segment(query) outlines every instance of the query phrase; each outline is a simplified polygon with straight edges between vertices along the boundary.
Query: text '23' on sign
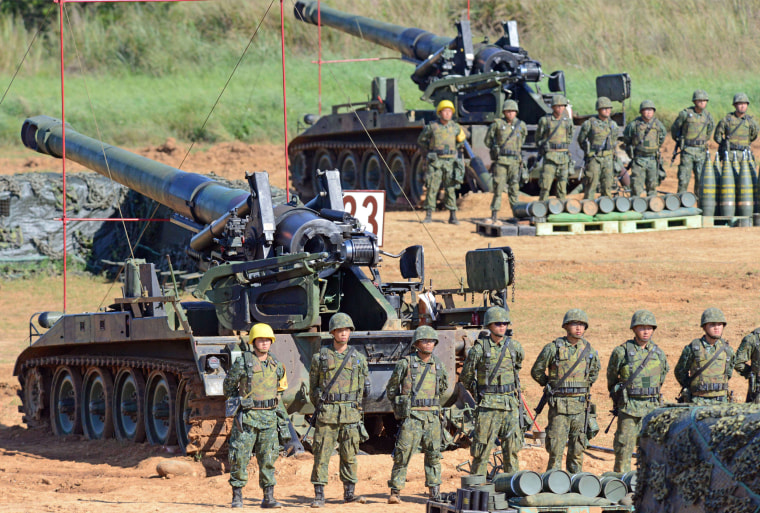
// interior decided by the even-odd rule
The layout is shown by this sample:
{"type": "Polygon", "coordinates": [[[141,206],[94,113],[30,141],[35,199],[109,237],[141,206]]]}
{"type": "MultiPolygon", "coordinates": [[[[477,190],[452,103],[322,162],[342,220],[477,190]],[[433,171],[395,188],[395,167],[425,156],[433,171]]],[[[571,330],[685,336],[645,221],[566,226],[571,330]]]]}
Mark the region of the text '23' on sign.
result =
{"type": "Polygon", "coordinates": [[[345,211],[360,221],[363,225],[364,229],[377,235],[379,247],[383,245],[384,220],[385,206],[385,191],[352,190],[344,191],[344,205],[345,211]]]}

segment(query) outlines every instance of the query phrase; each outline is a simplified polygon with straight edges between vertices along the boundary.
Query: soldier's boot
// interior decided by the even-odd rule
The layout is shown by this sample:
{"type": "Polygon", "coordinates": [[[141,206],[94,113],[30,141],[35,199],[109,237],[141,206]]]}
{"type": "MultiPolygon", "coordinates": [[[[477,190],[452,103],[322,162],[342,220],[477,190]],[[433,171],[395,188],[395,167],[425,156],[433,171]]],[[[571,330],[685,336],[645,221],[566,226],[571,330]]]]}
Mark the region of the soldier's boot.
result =
{"type": "Polygon", "coordinates": [[[237,487],[233,487],[232,490],[233,494],[232,495],[231,508],[243,508],[242,488],[237,487]]]}
{"type": "Polygon", "coordinates": [[[450,210],[450,216],[448,222],[449,224],[458,225],[460,224],[457,218],[455,210],[450,210]]]}
{"type": "Polygon", "coordinates": [[[364,496],[360,496],[355,495],[355,483],[344,483],[344,503],[349,503],[356,502],[362,504],[366,504],[366,499],[364,496]]]}
{"type": "Polygon", "coordinates": [[[282,504],[278,502],[274,499],[273,492],[274,486],[269,486],[264,488],[264,497],[261,503],[261,508],[267,509],[282,508],[282,504]]]}
{"type": "Polygon", "coordinates": [[[315,498],[311,505],[312,508],[320,508],[325,506],[324,487],[325,486],[316,484],[314,486],[315,494],[315,498]]]}
{"type": "Polygon", "coordinates": [[[432,212],[431,210],[427,210],[426,212],[426,216],[422,222],[424,224],[431,223],[432,221],[432,212]]]}
{"type": "Polygon", "coordinates": [[[440,499],[440,490],[439,485],[437,485],[429,487],[429,498],[434,501],[439,501],[440,499]]]}
{"type": "Polygon", "coordinates": [[[400,497],[400,491],[398,490],[391,489],[390,495],[388,501],[389,504],[400,504],[402,501],[400,497]]]}

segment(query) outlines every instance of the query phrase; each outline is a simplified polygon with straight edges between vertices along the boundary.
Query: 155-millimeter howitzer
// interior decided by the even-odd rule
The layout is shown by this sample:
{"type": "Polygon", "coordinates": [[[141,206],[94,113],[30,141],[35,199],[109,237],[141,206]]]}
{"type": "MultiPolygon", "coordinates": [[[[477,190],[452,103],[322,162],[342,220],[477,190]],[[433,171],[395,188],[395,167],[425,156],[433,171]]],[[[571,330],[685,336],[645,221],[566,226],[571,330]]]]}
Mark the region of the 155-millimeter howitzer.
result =
{"type": "MultiPolygon", "coordinates": [[[[468,164],[465,184],[459,192],[492,190],[488,169],[492,161],[489,150],[483,142],[488,126],[502,115],[502,107],[508,98],[518,102],[520,119],[528,125],[528,133],[522,157],[530,169],[538,158],[534,135],[539,118],[551,112],[551,99],[558,94],[565,94],[565,77],[561,70],[548,75],[548,93],[541,92],[539,82],[545,78],[540,62],[530,57],[525,49],[520,46],[516,21],[503,22],[504,35],[493,43],[486,40],[475,44],[468,19],[456,22],[456,37],[440,36],[418,28],[401,26],[339,11],[321,3],[319,13],[317,0],[296,2],[294,14],[297,20],[316,25],[319,21],[323,25],[399,52],[402,58],[416,66],[410,78],[423,93],[422,99],[436,105],[443,100],[450,100],[456,107],[456,120],[467,128],[468,136],[464,158],[468,164]]],[[[424,195],[425,156],[417,149],[416,140],[425,125],[437,118],[435,110],[405,110],[395,79],[375,77],[369,102],[334,105],[331,113],[320,117],[310,114],[303,119],[310,126],[290,142],[289,149],[292,184],[304,198],[310,198],[318,192],[315,177],[318,170],[339,168],[343,188],[386,189],[389,203],[407,207],[404,192],[415,205],[424,195]]],[[[630,77],[623,73],[596,77],[597,95],[621,102],[630,97],[630,77]]],[[[522,187],[525,193],[538,194],[538,169],[522,187]]],[[[581,149],[574,143],[571,149],[577,163],[582,164],[581,149]]],[[[624,114],[613,115],[620,126],[624,126],[624,114]]],[[[572,119],[579,126],[587,117],[572,119]]]]}
{"type": "MultiPolygon", "coordinates": [[[[425,321],[439,329],[440,341],[435,350],[452,377],[478,333],[483,312],[494,302],[506,305],[507,286],[514,282],[513,255],[509,248],[474,250],[467,254],[468,288],[437,291],[439,307],[419,308],[424,279],[423,247],[415,244],[396,256],[381,251],[374,235],[345,211],[338,172],[321,173],[322,192],[306,205],[297,202],[273,206],[267,173],[247,174],[250,191],[228,188],[210,178],[176,169],[79,134],[66,126],[65,156],[174,210],[171,221],[194,233],[186,252],[204,273],[194,293],[197,301],[179,301],[175,287],[160,286],[154,263],[127,260],[123,295],[104,311],[70,314],[47,312],[34,314],[30,321],[30,346],[19,355],[14,370],[21,383],[21,409],[28,424],[49,423],[57,436],[83,432],[89,438],[115,437],[139,442],[146,438],[153,444],[179,444],[184,451],[210,454],[222,450],[233,419],[226,419],[222,386],[226,371],[241,352],[241,335],[257,322],[270,323],[277,337],[271,352],[286,366],[290,387],[282,396],[294,425],[301,428],[315,407],[309,402],[308,376],[312,355],[331,340],[326,325],[335,312],[349,313],[357,327],[349,343],[369,359],[372,392],[363,402],[367,428],[375,439],[396,431],[392,408],[383,391],[397,360],[410,352],[413,329],[425,321]],[[399,258],[402,282],[384,282],[377,266],[383,255],[399,258]],[[483,301],[475,307],[456,308],[455,294],[483,293],[483,301]]],[[[64,154],[63,123],[40,115],[24,122],[21,139],[28,148],[59,158],[64,154]]],[[[452,385],[442,400],[447,407],[464,404],[452,385]]],[[[452,423],[458,418],[456,408],[445,411],[452,423]]]]}

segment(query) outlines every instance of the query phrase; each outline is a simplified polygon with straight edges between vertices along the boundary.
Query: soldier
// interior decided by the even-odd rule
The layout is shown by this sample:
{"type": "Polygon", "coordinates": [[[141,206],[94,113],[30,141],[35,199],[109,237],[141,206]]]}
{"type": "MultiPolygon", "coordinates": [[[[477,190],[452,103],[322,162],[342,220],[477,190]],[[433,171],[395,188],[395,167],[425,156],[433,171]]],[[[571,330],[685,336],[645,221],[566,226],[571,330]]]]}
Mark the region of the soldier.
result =
{"type": "Polygon", "coordinates": [[[656,195],[656,189],[660,182],[659,170],[661,165],[660,160],[660,149],[666,137],[666,128],[655,116],[656,107],[651,100],[645,100],[640,105],[640,116],[626,126],[623,136],[627,154],[632,159],[631,164],[632,195],[639,196],[646,190],[647,195],[656,195]]]}
{"type": "MultiPolygon", "coordinates": [[[[751,153],[750,144],[757,139],[760,127],[751,115],[747,114],[749,103],[749,99],[747,95],[743,93],[737,93],[733,99],[733,104],[735,111],[727,114],[724,118],[719,121],[715,130],[714,139],[719,146],[719,151],[722,159],[727,151],[729,159],[733,160],[734,152],[741,152],[742,156],[745,149],[751,153]]],[[[752,161],[754,162],[754,156],[752,153],[752,161]]]]}
{"type": "Polygon", "coordinates": [[[748,379],[748,390],[746,398],[746,403],[760,403],[760,383],[758,383],[758,378],[760,370],[760,328],[757,328],[742,339],[741,343],[736,353],[734,369],[742,376],[748,379]]]}
{"type": "Polygon", "coordinates": [[[734,363],[734,353],[728,342],[721,337],[727,320],[719,308],[707,308],[701,316],[701,324],[704,334],[701,338],[695,339],[683,349],[681,356],[674,370],[675,376],[682,388],[680,401],[700,405],[708,405],[728,401],[728,381],[732,375],[734,363]]]}
{"type": "Polygon", "coordinates": [[[669,371],[669,367],[665,354],[651,339],[657,327],[655,316],[649,310],[638,310],[633,314],[630,325],[634,338],[613,349],[607,368],[607,384],[613,403],[613,414],[617,415],[618,421],[614,439],[614,472],[627,472],[631,470],[631,460],[641,426],[641,421],[644,416],[661,405],[661,388],[669,371]]]}
{"type": "Polygon", "coordinates": [[[442,183],[445,190],[444,206],[450,213],[449,224],[459,224],[456,215],[457,207],[455,193],[464,178],[464,165],[457,155],[466,138],[466,134],[460,125],[452,120],[455,110],[454,104],[448,100],[443,100],[438,103],[436,110],[439,120],[426,125],[419,136],[417,142],[423,154],[427,154],[428,169],[425,178],[427,192],[424,207],[426,211],[426,216],[422,223],[432,223],[432,213],[436,206],[437,197],[439,188],[442,183]]]}
{"type": "Polygon", "coordinates": [[[573,135],[573,123],[566,111],[567,99],[561,95],[553,96],[551,105],[552,113],[540,118],[535,135],[536,144],[543,159],[543,164],[540,177],[540,189],[539,202],[548,199],[552,183],[557,177],[557,197],[563,201],[566,196],[567,182],[572,162],[569,153],[569,148],[573,135]]]}
{"type": "Polygon", "coordinates": [[[240,405],[233,424],[229,441],[230,482],[233,492],[231,507],[238,508],[243,506],[242,489],[248,482],[247,466],[253,451],[255,453],[259,468],[259,486],[264,490],[264,497],[261,504],[261,508],[282,508],[281,504],[274,499],[273,490],[276,483],[274,474],[275,468],[274,464],[279,454],[278,423],[276,408],[281,407],[281,394],[288,386],[284,366],[269,353],[270,345],[276,340],[272,329],[268,324],[259,323],[254,325],[251,330],[248,343],[243,345],[242,356],[237,357],[224,380],[223,387],[226,398],[240,398],[240,405]]]}
{"type": "Polygon", "coordinates": [[[313,446],[314,462],[311,478],[315,491],[315,497],[311,507],[321,507],[325,506],[324,487],[328,480],[328,465],[337,441],[340,460],[340,478],[344,485],[344,502],[366,503],[365,497],[355,495],[355,485],[357,481],[357,454],[360,443],[368,438],[362,420],[361,404],[364,396],[369,395],[368,365],[365,356],[348,345],[351,331],[355,329],[351,317],[344,313],[336,313],[329,320],[329,331],[333,337],[332,347],[323,347],[312,359],[309,375],[310,383],[310,398],[317,416],[313,446]]]}
{"type": "Polygon", "coordinates": [[[706,109],[709,98],[706,92],[702,90],[695,90],[691,101],[695,104],[681,111],[671,128],[671,134],[681,152],[681,156],[678,171],[678,193],[686,192],[693,171],[694,177],[694,194],[699,198],[701,182],[701,176],[707,154],[707,142],[711,138],[715,125],[712,115],[706,109]]]}
{"type": "Polygon", "coordinates": [[[490,126],[484,140],[485,144],[490,150],[493,161],[493,187],[494,193],[491,205],[491,222],[496,222],[501,205],[501,195],[507,188],[510,205],[514,206],[518,199],[520,174],[522,165],[522,155],[521,150],[527,135],[527,126],[517,118],[519,110],[517,102],[513,100],[506,100],[503,109],[504,119],[495,120],[490,126]]]}
{"type": "Polygon", "coordinates": [[[503,308],[494,306],[486,311],[484,321],[488,331],[481,334],[466,357],[459,379],[475,398],[478,403],[475,432],[470,451],[472,457],[471,474],[486,475],[488,462],[497,438],[501,441],[504,472],[511,473],[519,470],[518,454],[523,444],[523,433],[519,425],[519,406],[518,399],[519,373],[524,357],[524,351],[519,342],[511,338],[510,321],[509,312],[503,308]]]}
{"type": "Polygon", "coordinates": [[[583,453],[588,443],[586,431],[589,412],[590,388],[599,376],[600,364],[597,352],[583,336],[588,326],[588,318],[585,312],[579,309],[571,309],[564,316],[562,326],[567,335],[556,339],[543,348],[531,370],[531,377],[545,388],[549,403],[548,424],[546,431],[546,449],[549,454],[547,470],[560,469],[562,465],[562,458],[566,443],[568,447],[566,462],[567,471],[572,474],[582,472],[583,453]]]}
{"type": "Polygon", "coordinates": [[[417,353],[404,357],[398,361],[386,388],[387,397],[394,406],[395,417],[401,422],[393,455],[393,467],[388,485],[391,491],[388,504],[401,504],[400,492],[405,486],[407,468],[411,457],[421,445],[424,455],[425,482],[431,499],[438,500],[441,480],[440,448],[441,444],[440,397],[448,388],[448,375],[440,360],[432,354],[435,347],[438,343],[438,334],[431,326],[420,326],[414,331],[413,344],[417,353]]]}
{"type": "Polygon", "coordinates": [[[601,182],[601,196],[611,196],[614,176],[614,155],[618,134],[618,126],[610,117],[613,103],[606,97],[598,97],[595,105],[598,115],[590,118],[582,124],[578,136],[578,143],[585,153],[584,192],[584,199],[594,199],[597,188],[601,182]]]}

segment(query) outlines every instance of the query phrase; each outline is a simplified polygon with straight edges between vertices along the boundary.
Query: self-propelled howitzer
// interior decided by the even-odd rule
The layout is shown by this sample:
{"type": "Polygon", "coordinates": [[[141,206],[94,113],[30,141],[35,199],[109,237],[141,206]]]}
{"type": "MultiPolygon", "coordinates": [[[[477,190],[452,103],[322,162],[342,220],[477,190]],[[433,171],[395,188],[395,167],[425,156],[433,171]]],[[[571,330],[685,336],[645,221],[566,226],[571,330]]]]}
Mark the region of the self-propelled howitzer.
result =
{"type": "MultiPolygon", "coordinates": [[[[349,342],[368,358],[373,392],[363,402],[368,431],[376,438],[395,431],[391,407],[383,391],[397,359],[409,353],[413,328],[426,321],[440,329],[441,341],[435,350],[452,377],[477,333],[482,312],[494,301],[505,303],[507,286],[513,281],[513,259],[509,248],[471,251],[467,257],[469,289],[438,291],[442,306],[436,308],[427,296],[424,309],[418,306],[424,279],[424,254],[421,246],[410,246],[399,255],[402,282],[383,282],[378,269],[382,253],[375,237],[344,211],[342,189],[336,172],[322,173],[323,192],[307,205],[291,203],[273,206],[266,172],[247,175],[250,191],[229,188],[209,178],[173,168],[79,134],[67,125],[65,132],[65,156],[175,210],[172,221],[194,233],[187,251],[204,273],[194,293],[198,301],[179,301],[174,287],[161,286],[153,263],[130,260],[126,263],[123,295],[104,311],[77,314],[41,313],[30,319],[30,346],[19,355],[14,370],[21,383],[22,411],[28,424],[49,422],[57,435],[83,432],[90,438],[108,437],[159,444],[177,444],[188,452],[216,453],[222,450],[232,420],[225,418],[222,384],[228,368],[240,352],[241,337],[256,322],[270,323],[277,335],[271,351],[287,368],[289,387],[282,398],[297,427],[313,411],[308,392],[308,372],[313,354],[330,341],[326,323],[336,311],[350,314],[357,328],[349,342]],[[476,307],[455,308],[453,297],[456,293],[483,291],[484,301],[476,307]]],[[[21,138],[27,147],[58,158],[64,156],[63,124],[57,120],[40,115],[25,121],[21,138]]],[[[447,407],[458,401],[453,382],[444,399],[447,407]]]]}

